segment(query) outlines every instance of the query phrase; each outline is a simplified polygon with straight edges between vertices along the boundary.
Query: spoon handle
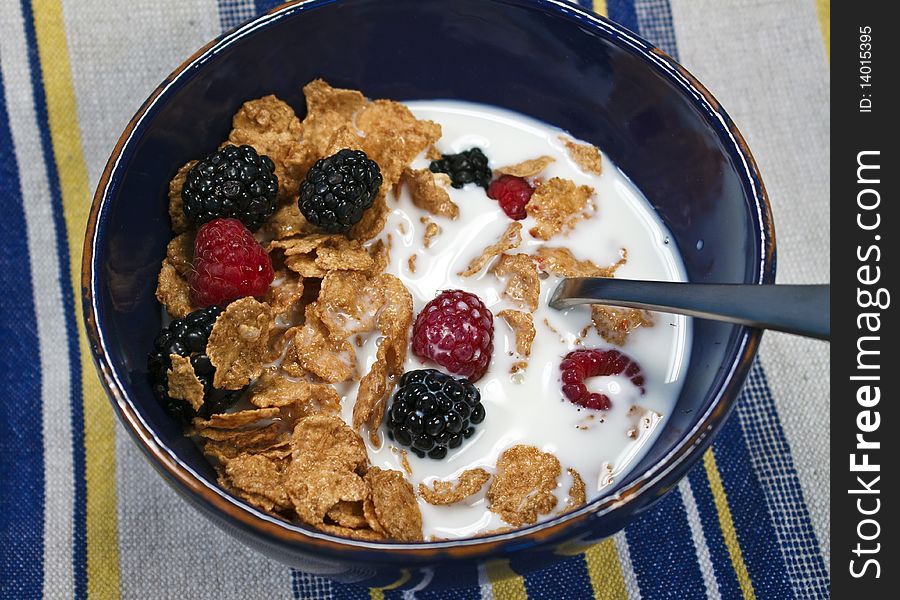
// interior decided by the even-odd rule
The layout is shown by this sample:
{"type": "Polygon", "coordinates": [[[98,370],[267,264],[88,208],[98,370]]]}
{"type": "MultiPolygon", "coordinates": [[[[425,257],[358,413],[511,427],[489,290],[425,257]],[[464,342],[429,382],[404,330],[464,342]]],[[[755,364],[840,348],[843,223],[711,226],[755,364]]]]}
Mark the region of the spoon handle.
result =
{"type": "Polygon", "coordinates": [[[735,323],[758,328],[771,329],[826,340],[830,338],[830,285],[801,285],[703,284],[628,280],[611,278],[566,278],[559,284],[549,303],[552,308],[562,309],[581,304],[602,304],[660,311],[735,323]]]}

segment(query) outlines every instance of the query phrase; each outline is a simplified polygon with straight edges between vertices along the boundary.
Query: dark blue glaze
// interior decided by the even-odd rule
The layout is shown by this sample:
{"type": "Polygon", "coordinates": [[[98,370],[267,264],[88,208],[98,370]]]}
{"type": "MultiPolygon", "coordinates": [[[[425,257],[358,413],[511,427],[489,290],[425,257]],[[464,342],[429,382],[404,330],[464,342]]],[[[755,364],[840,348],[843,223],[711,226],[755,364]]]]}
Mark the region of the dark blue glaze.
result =
{"type": "Polygon", "coordinates": [[[417,584],[425,566],[441,563],[442,581],[450,582],[455,569],[467,570],[487,555],[515,554],[514,567],[521,572],[542,566],[617,531],[673,486],[698,458],[731,409],[759,341],[759,332],[720,323],[696,320],[689,375],[674,413],[668,417],[660,440],[617,489],[629,500],[614,508],[602,499],[571,515],[514,534],[470,542],[407,545],[349,542],[286,524],[248,508],[217,489],[212,468],[155,403],[146,379],[146,355],[160,326],[160,309],[154,298],[156,275],[170,235],[166,196],[167,183],[180,164],[212,151],[227,135],[233,114],[244,100],[275,92],[304,114],[301,86],[315,77],[364,91],[368,96],[401,99],[460,99],[513,109],[564,129],[601,147],[644,192],[668,226],[680,249],[692,282],[772,282],[774,278],[774,236],[765,191],[741,136],[708,93],[677,65],[630,32],[566,3],[537,0],[315,0],[283,9],[227,35],[170,77],[134,118],[115,151],[98,190],[86,239],[84,271],[86,322],[103,381],[123,422],[165,478],[218,525],[263,552],[305,570],[383,586],[396,581],[400,567],[416,567],[407,587],[417,584]]]}

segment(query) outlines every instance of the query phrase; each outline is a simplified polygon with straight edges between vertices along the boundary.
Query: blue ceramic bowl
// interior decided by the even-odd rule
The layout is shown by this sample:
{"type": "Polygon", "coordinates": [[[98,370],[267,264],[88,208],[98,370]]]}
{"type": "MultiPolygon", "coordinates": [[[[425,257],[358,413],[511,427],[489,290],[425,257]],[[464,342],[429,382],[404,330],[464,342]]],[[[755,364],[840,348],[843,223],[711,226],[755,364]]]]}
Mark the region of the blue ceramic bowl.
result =
{"type": "Polygon", "coordinates": [[[513,109],[567,130],[603,149],[645,193],[676,239],[692,282],[773,283],[775,267],[772,217],[759,174],[740,133],[715,100],[685,69],[631,32],[567,3],[549,0],[312,0],[281,8],[215,40],[189,59],[157,88],[128,125],[109,160],[95,196],[85,242],[83,272],[85,320],[99,374],[120,419],[161,475],[206,517],[259,551],[304,570],[372,585],[391,584],[403,567],[412,572],[405,585],[414,586],[438,564],[433,588],[472,582],[473,566],[491,556],[513,556],[512,567],[521,572],[543,566],[618,531],[672,488],[699,458],[731,410],[758,346],[760,331],[696,319],[689,373],[677,406],[654,447],[612,494],[568,515],[504,535],[465,541],[411,544],[354,542],[286,523],[260,512],[218,489],[211,466],[156,403],[147,382],[146,355],[160,326],[160,309],[154,297],[156,274],[171,234],[167,217],[166,184],[180,165],[215,148],[229,133],[232,115],[243,101],[274,92],[304,114],[301,85],[318,76],[337,86],[361,89],[369,96],[399,99],[461,99],[513,109]]]}

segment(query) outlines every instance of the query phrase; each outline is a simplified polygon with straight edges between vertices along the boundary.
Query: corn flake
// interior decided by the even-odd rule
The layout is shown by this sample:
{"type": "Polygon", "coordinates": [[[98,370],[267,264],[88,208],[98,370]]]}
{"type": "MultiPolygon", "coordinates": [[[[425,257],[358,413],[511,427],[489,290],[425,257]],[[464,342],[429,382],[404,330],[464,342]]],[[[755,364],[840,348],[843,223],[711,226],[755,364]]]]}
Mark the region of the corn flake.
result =
{"type": "Polygon", "coordinates": [[[261,230],[270,237],[276,239],[282,239],[311,232],[314,228],[305,218],[299,210],[299,205],[295,202],[290,202],[279,206],[271,217],[266,222],[261,230]]]}
{"type": "Polygon", "coordinates": [[[177,234],[187,231],[193,226],[184,213],[183,208],[183,202],[181,194],[186,178],[187,174],[190,170],[198,161],[191,160],[179,169],[169,184],[168,191],[169,206],[168,209],[172,230],[177,234]]]}
{"type": "Polygon", "coordinates": [[[299,420],[294,428],[291,443],[293,460],[310,468],[326,468],[338,471],[364,471],[368,461],[365,445],[361,437],[343,421],[339,415],[313,415],[299,420]]]}
{"type": "Polygon", "coordinates": [[[272,160],[278,180],[279,197],[284,200],[295,197],[299,190],[300,181],[311,163],[303,150],[299,149],[300,144],[301,124],[293,109],[287,104],[272,94],[261,98],[245,102],[233,118],[232,127],[228,141],[235,145],[250,145],[261,155],[266,155],[272,160]],[[297,160],[300,155],[305,156],[305,160],[297,160]]]}
{"type": "Polygon", "coordinates": [[[564,144],[572,161],[576,163],[580,169],[587,173],[600,175],[602,171],[602,157],[599,149],[592,145],[588,144],[579,144],[563,136],[558,137],[564,144]]]}
{"type": "Polygon", "coordinates": [[[345,340],[337,340],[332,337],[328,329],[318,316],[315,305],[311,304],[306,307],[306,321],[293,337],[292,347],[293,357],[301,368],[314,374],[329,383],[335,383],[351,379],[357,374],[356,355],[351,345],[345,340]]]}
{"type": "Polygon", "coordinates": [[[456,482],[435,480],[430,488],[422,482],[418,487],[419,495],[428,503],[434,505],[447,505],[460,502],[478,492],[490,478],[490,473],[480,468],[463,471],[456,482]]]}
{"type": "Polygon", "coordinates": [[[517,177],[532,177],[538,175],[548,166],[556,160],[552,157],[544,155],[537,158],[528,160],[512,165],[501,167],[494,169],[494,173],[509,175],[517,177]]]}
{"type": "Polygon", "coordinates": [[[518,247],[522,241],[521,234],[522,224],[517,222],[512,222],[507,227],[498,242],[484,249],[481,255],[472,260],[469,264],[466,269],[459,273],[460,276],[468,277],[477,273],[483,269],[491,259],[502,254],[507,251],[518,247]]]}
{"type": "Polygon", "coordinates": [[[617,269],[627,262],[627,251],[623,249],[621,258],[615,263],[606,267],[600,267],[588,260],[577,260],[569,249],[562,247],[551,247],[543,246],[538,249],[534,258],[541,270],[563,277],[613,277],[617,269]]]}
{"type": "Polygon", "coordinates": [[[623,308],[600,305],[591,305],[592,322],[599,335],[608,342],[620,346],[624,346],[630,333],[639,327],[652,327],[654,323],[652,314],[645,310],[630,308],[623,308]]]}
{"type": "Polygon", "coordinates": [[[263,456],[250,454],[242,454],[226,461],[224,471],[232,486],[247,493],[266,498],[279,508],[287,508],[291,506],[283,481],[286,465],[285,461],[277,461],[263,456]]]}
{"type": "Polygon", "coordinates": [[[166,257],[171,265],[175,268],[182,277],[187,278],[192,270],[192,264],[194,252],[194,246],[195,236],[194,232],[184,232],[172,239],[167,246],[166,253],[166,257]]]}
{"type": "Polygon", "coordinates": [[[279,269],[275,274],[273,282],[269,289],[265,298],[265,302],[271,306],[274,314],[279,315],[292,313],[298,306],[301,302],[304,292],[304,285],[302,277],[290,270],[283,269],[279,269]]]}
{"type": "Polygon", "coordinates": [[[364,134],[363,146],[367,155],[379,165],[384,181],[386,191],[396,185],[403,170],[423,151],[439,139],[441,135],[441,126],[431,121],[417,119],[407,107],[400,103],[389,100],[376,100],[366,105],[356,116],[356,125],[364,134]]]}
{"type": "Polygon", "coordinates": [[[504,451],[498,460],[496,473],[487,493],[490,510],[501,516],[504,521],[514,526],[536,523],[538,515],[550,513],[557,503],[557,499],[553,492],[557,485],[557,479],[561,473],[560,463],[554,455],[544,452],[533,446],[517,445],[504,451]]]}
{"type": "Polygon", "coordinates": [[[420,221],[425,227],[423,238],[423,246],[428,249],[432,244],[435,237],[441,233],[441,227],[426,217],[421,217],[420,221]]]}
{"type": "Polygon", "coordinates": [[[287,408],[291,411],[294,418],[299,418],[315,414],[324,413],[336,414],[340,409],[340,398],[333,386],[321,383],[315,383],[304,380],[294,380],[276,375],[265,375],[256,382],[251,390],[249,400],[255,406],[262,408],[276,407],[287,408]]]}
{"type": "Polygon", "coordinates": [[[438,184],[433,173],[427,169],[415,169],[405,168],[402,173],[401,182],[409,189],[411,198],[414,205],[435,215],[455,219],[459,216],[459,208],[450,198],[446,189],[438,184]]]}
{"type": "Polygon", "coordinates": [[[224,429],[238,429],[267,420],[278,417],[280,413],[278,408],[273,407],[271,408],[255,409],[243,410],[230,413],[217,413],[210,416],[209,419],[195,418],[192,424],[197,431],[209,428],[224,429]]]}
{"type": "Polygon", "coordinates": [[[532,236],[543,240],[547,240],[564,230],[573,227],[577,221],[587,217],[586,211],[589,207],[589,200],[593,194],[593,189],[585,185],[578,186],[572,181],[554,177],[540,184],[536,189],[526,206],[526,213],[536,221],[537,225],[529,230],[532,236]]]}
{"type": "Polygon", "coordinates": [[[579,473],[573,468],[568,468],[567,471],[572,478],[573,482],[568,492],[566,512],[576,509],[586,503],[586,487],[584,482],[579,473]]]}
{"type": "Polygon", "coordinates": [[[327,511],[326,517],[332,521],[340,527],[351,529],[364,529],[368,527],[368,523],[364,514],[362,501],[349,502],[345,501],[339,501],[327,511]]]}
{"type": "Polygon", "coordinates": [[[167,370],[168,392],[170,397],[188,402],[195,411],[199,411],[204,401],[204,387],[201,381],[197,378],[189,357],[185,357],[170,354],[171,368],[167,370]]]}
{"type": "Polygon", "coordinates": [[[351,123],[355,115],[367,102],[364,96],[356,90],[334,88],[320,78],[304,86],[303,90],[306,100],[307,113],[301,124],[302,140],[313,149],[316,159],[325,157],[335,132],[346,124],[351,123]]]}
{"type": "Polygon", "coordinates": [[[213,386],[220,389],[240,390],[252,379],[260,376],[268,351],[268,342],[273,326],[273,313],[271,307],[252,298],[244,298],[231,303],[217,319],[210,334],[207,346],[207,354],[216,370],[213,381],[213,386]]]}
{"type": "Polygon", "coordinates": [[[377,431],[383,418],[387,398],[402,373],[407,354],[409,329],[412,323],[413,309],[411,294],[399,279],[389,274],[383,274],[375,281],[375,285],[380,288],[384,303],[378,314],[377,325],[383,338],[376,354],[376,360],[367,374],[360,382],[356,402],[353,409],[353,428],[357,430],[365,423],[368,427],[371,440],[377,447],[380,443],[377,431]]]}
{"type": "Polygon", "coordinates": [[[365,478],[371,489],[371,500],[377,522],[389,537],[398,541],[413,542],[422,541],[422,516],[413,488],[400,471],[384,470],[377,467],[370,467],[365,478]]]}
{"type": "Polygon", "coordinates": [[[517,305],[531,312],[535,311],[538,306],[540,291],[540,281],[536,265],[530,255],[520,253],[511,255],[507,254],[502,255],[491,270],[497,277],[506,278],[506,286],[503,293],[511,298],[517,305]]]}
{"type": "Polygon", "coordinates": [[[321,527],[328,512],[339,502],[361,502],[369,496],[369,489],[362,477],[351,471],[335,470],[324,468],[293,460],[288,467],[285,486],[299,518],[304,522],[310,525],[321,527]]]}
{"type": "Polygon", "coordinates": [[[516,340],[516,353],[522,357],[527,357],[530,355],[532,343],[535,337],[536,333],[531,313],[507,309],[499,312],[498,315],[506,321],[515,334],[516,340]]]}
{"type": "Polygon", "coordinates": [[[173,318],[180,318],[188,315],[193,309],[190,299],[190,287],[187,281],[172,264],[168,259],[164,259],[158,278],[158,284],[156,292],[156,298],[173,318]]]}

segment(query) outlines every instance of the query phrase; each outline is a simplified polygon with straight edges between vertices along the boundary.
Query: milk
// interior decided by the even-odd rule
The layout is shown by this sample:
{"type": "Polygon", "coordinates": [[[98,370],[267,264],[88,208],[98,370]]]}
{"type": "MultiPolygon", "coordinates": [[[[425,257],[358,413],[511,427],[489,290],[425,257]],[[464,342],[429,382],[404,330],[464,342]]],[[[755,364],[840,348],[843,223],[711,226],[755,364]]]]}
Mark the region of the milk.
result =
{"type": "MultiPolygon", "coordinates": [[[[516,361],[514,333],[496,313],[518,307],[502,293],[506,284],[488,271],[493,262],[472,278],[458,275],[484,248],[498,240],[511,221],[480,187],[471,184],[448,192],[461,211],[456,221],[431,215],[413,205],[405,189],[397,200],[387,199],[392,211],[380,238],[391,245],[389,272],[399,277],[413,296],[415,315],[441,290],[462,289],[478,295],[495,316],[494,354],[489,370],[477,383],[487,415],[472,437],[441,461],[408,454],[413,486],[436,479],[454,479],[463,471],[479,466],[493,473],[499,455],[512,445],[528,444],[554,454],[562,463],[557,509],[546,519],[564,509],[571,478],[565,470],[574,467],[586,483],[588,501],[600,496],[629,471],[653,443],[674,406],[684,379],[691,346],[689,318],[656,313],[654,327],[642,327],[631,333],[622,351],[638,361],[646,378],[644,395],[624,376],[589,378],[587,387],[610,396],[612,409],[604,412],[583,409],[562,398],[559,365],[562,356],[577,348],[613,348],[591,328],[578,345],[580,333],[591,324],[589,307],[583,306],[557,312],[546,305],[559,280],[552,276],[541,281],[540,305],[533,314],[536,333],[526,372],[512,375],[509,370],[516,361]],[[423,215],[437,223],[442,231],[425,250],[423,215]],[[415,273],[410,271],[409,258],[416,254],[415,273]]],[[[602,175],[585,174],[569,158],[559,137],[562,131],[519,114],[487,106],[451,101],[417,101],[406,103],[417,117],[440,123],[444,132],[437,146],[442,153],[455,153],[477,146],[486,152],[492,169],[549,154],[556,159],[540,177],[559,177],[594,187],[597,210],[591,218],[545,242],[531,238],[527,230],[535,224],[530,218],[523,221],[523,243],[512,252],[534,253],[542,244],[567,247],[580,259],[588,259],[601,267],[617,262],[622,248],[628,248],[628,262],[617,271],[616,277],[686,282],[685,271],[673,241],[645,198],[604,154],[602,175]]],[[[431,506],[420,499],[425,538],[465,538],[504,526],[498,516],[487,510],[486,487],[479,494],[452,506],[431,506]]],[[[365,436],[371,464],[387,469],[403,470],[399,447],[383,435],[383,445],[377,449],[365,436]]],[[[378,338],[372,333],[357,350],[360,373],[366,373],[375,360],[378,338]]],[[[357,383],[341,386],[343,417],[350,423],[357,383]]],[[[410,351],[404,370],[438,367],[422,362],[410,351]]],[[[430,161],[420,156],[412,167],[425,169],[430,161]]]]}

